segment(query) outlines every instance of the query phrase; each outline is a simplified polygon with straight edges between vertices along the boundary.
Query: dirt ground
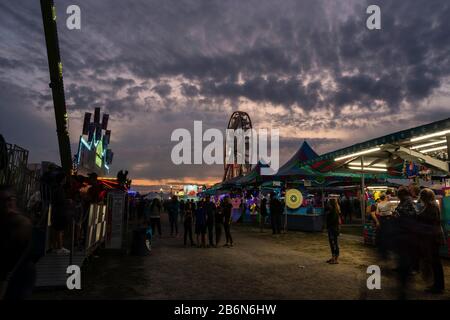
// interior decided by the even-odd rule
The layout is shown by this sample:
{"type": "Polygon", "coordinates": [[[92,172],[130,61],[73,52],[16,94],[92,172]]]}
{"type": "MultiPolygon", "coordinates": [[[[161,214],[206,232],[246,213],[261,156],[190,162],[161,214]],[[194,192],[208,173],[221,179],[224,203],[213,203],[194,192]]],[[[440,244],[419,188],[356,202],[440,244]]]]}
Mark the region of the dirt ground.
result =
{"type": "MultiPolygon", "coordinates": [[[[154,240],[152,255],[145,257],[126,256],[104,252],[97,258],[93,258],[82,270],[82,290],[69,291],[65,289],[38,291],[34,295],[34,299],[287,299],[397,299],[396,278],[392,263],[378,261],[375,249],[362,245],[362,237],[342,234],[340,238],[341,256],[339,265],[330,265],[324,262],[330,257],[327,236],[323,233],[312,233],[292,232],[275,236],[267,229],[262,233],[256,228],[245,226],[233,226],[232,232],[235,243],[234,248],[184,248],[182,238],[172,238],[168,236],[168,222],[164,216],[163,223],[163,238],[154,240]],[[366,285],[368,265],[380,264],[382,276],[381,290],[368,290],[366,285]]],[[[450,299],[450,290],[441,296],[430,295],[423,292],[426,285],[423,276],[418,274],[410,282],[407,299],[450,299]]],[[[450,284],[450,263],[445,259],[444,263],[446,283],[450,284]]]]}

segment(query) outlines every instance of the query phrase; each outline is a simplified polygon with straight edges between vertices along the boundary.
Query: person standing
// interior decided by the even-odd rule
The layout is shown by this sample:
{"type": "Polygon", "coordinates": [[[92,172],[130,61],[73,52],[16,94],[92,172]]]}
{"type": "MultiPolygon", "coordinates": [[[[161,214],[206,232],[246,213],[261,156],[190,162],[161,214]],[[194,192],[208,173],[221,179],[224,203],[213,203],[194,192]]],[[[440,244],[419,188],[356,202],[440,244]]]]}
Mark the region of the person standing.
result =
{"type": "Polygon", "coordinates": [[[204,207],[204,203],[202,202],[198,202],[197,207],[195,211],[195,231],[197,239],[197,244],[199,248],[200,246],[204,248],[206,247],[206,234],[207,224],[206,226],[207,220],[206,211],[204,207]]]}
{"type": "Polygon", "coordinates": [[[331,198],[326,208],[326,217],[327,227],[329,242],[330,247],[332,256],[326,263],[333,264],[338,264],[338,260],[340,252],[338,238],[340,231],[340,227],[341,211],[340,207],[336,198],[331,198]]]}
{"type": "Polygon", "coordinates": [[[178,237],[178,221],[179,207],[179,203],[177,197],[178,196],[173,196],[170,202],[168,209],[169,219],[171,230],[171,236],[173,237],[175,231],[175,236],[178,237]]]}
{"type": "Polygon", "coordinates": [[[51,186],[51,209],[51,213],[52,226],[54,233],[54,241],[53,248],[57,254],[61,254],[65,255],[70,253],[70,250],[64,248],[64,234],[69,224],[68,209],[68,203],[66,197],[66,192],[65,188],[66,182],[66,175],[61,170],[57,170],[55,176],[53,184],[51,186]]]}
{"type": "Polygon", "coordinates": [[[213,247],[215,246],[214,241],[214,223],[216,207],[214,203],[213,202],[212,203],[209,195],[205,199],[205,208],[207,219],[207,223],[208,241],[208,245],[209,247],[213,247]]]}
{"type": "Polygon", "coordinates": [[[417,214],[416,207],[411,196],[410,191],[407,187],[401,186],[397,192],[397,196],[400,201],[393,213],[393,226],[394,228],[392,234],[395,252],[397,253],[398,259],[398,268],[397,266],[399,285],[399,298],[404,299],[405,297],[407,285],[415,262],[417,261],[416,256],[417,255],[418,243],[416,231],[417,227],[417,214]]]}
{"type": "Polygon", "coordinates": [[[392,217],[392,206],[389,197],[382,193],[376,206],[375,213],[371,216],[375,222],[377,229],[377,235],[376,239],[377,239],[378,246],[382,255],[386,258],[387,251],[389,244],[390,225],[389,224],[392,217]]]}
{"type": "Polygon", "coordinates": [[[222,231],[224,220],[223,211],[222,207],[219,206],[215,211],[215,220],[214,218],[215,226],[215,247],[217,248],[221,240],[222,231]]]}
{"type": "Polygon", "coordinates": [[[433,273],[433,285],[426,289],[427,292],[435,294],[443,294],[445,286],[444,281],[444,273],[442,264],[439,253],[440,246],[443,244],[444,236],[442,229],[441,222],[440,210],[436,202],[435,195],[431,189],[426,189],[420,190],[419,200],[423,206],[418,215],[418,220],[421,225],[420,229],[421,233],[420,237],[422,246],[421,254],[430,265],[433,273]]]}
{"type": "Polygon", "coordinates": [[[160,216],[162,208],[160,200],[158,198],[154,198],[151,203],[150,208],[150,222],[153,236],[154,235],[156,235],[156,229],[157,229],[159,237],[161,238],[162,234],[161,229],[161,221],[160,216]]]}
{"type": "Polygon", "coordinates": [[[260,232],[263,232],[264,228],[265,218],[266,220],[267,214],[267,200],[264,196],[260,204],[260,232]]]}
{"type": "Polygon", "coordinates": [[[271,221],[273,234],[280,234],[281,232],[281,218],[283,210],[283,207],[281,202],[276,196],[274,192],[273,191],[270,195],[270,205],[271,221]]]}
{"type": "Polygon", "coordinates": [[[187,244],[187,238],[189,237],[190,242],[191,246],[194,246],[193,236],[192,232],[193,216],[194,212],[190,202],[186,202],[183,212],[184,235],[184,245],[186,248],[187,244]]]}
{"type": "Polygon", "coordinates": [[[224,228],[226,239],[226,244],[223,246],[229,247],[233,247],[233,240],[231,234],[231,215],[232,207],[231,200],[228,196],[224,198],[224,202],[222,208],[223,212],[224,224],[224,228]]]}
{"type": "Polygon", "coordinates": [[[184,212],[186,205],[186,204],[182,198],[179,202],[179,214],[178,216],[182,223],[184,220],[184,212]]]}

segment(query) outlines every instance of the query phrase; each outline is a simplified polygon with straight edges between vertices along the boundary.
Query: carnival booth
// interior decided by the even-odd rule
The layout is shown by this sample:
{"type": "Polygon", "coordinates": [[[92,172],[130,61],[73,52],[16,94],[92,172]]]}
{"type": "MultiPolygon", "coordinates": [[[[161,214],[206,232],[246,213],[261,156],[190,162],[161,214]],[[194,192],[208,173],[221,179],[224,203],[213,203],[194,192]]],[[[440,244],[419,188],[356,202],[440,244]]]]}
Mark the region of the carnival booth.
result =
{"type": "Polygon", "coordinates": [[[301,189],[291,188],[286,190],[285,198],[286,210],[286,220],[287,228],[293,230],[316,232],[322,231],[324,224],[324,217],[322,204],[317,196],[307,191],[306,189],[301,189]]]}
{"type": "MultiPolygon", "coordinates": [[[[360,184],[361,195],[365,195],[366,185],[370,185],[366,179],[369,174],[373,174],[384,180],[402,179],[407,181],[407,185],[415,184],[421,187],[430,187],[430,182],[441,179],[449,175],[449,157],[448,148],[450,144],[450,118],[417,127],[397,132],[356,144],[352,146],[324,154],[319,157],[305,162],[304,165],[325,174],[341,171],[357,173],[361,175],[360,184]]],[[[362,217],[365,228],[364,232],[368,243],[375,243],[374,229],[366,220],[369,215],[366,209],[374,205],[373,198],[361,196],[362,217]]],[[[447,207],[445,196],[442,202],[442,219],[443,227],[447,232],[448,237],[447,207]]],[[[440,195],[442,189],[434,189],[436,194],[440,195]]],[[[448,252],[448,248],[443,248],[444,251],[448,252]]]]}

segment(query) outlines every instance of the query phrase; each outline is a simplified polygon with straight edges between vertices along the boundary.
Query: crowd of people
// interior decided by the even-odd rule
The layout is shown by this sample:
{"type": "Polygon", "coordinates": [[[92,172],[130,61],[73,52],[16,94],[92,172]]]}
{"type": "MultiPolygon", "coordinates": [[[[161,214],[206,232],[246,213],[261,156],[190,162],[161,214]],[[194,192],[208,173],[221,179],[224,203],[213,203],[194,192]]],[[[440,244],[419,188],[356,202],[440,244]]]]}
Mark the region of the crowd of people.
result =
{"type": "MultiPolygon", "coordinates": [[[[427,293],[442,294],[445,288],[443,268],[439,252],[440,248],[445,242],[445,236],[441,224],[441,215],[434,191],[427,188],[419,189],[416,185],[398,188],[396,195],[399,201],[397,205],[391,203],[391,194],[382,194],[370,211],[370,215],[377,229],[377,246],[381,255],[382,259],[387,259],[393,255],[397,263],[396,270],[400,286],[400,297],[404,297],[411,275],[420,272],[426,275],[428,270],[431,271],[433,280],[431,286],[426,289],[427,293]]],[[[337,199],[333,198],[328,201],[325,209],[329,241],[332,257],[326,262],[337,265],[339,256],[339,246],[338,239],[342,222],[342,211],[337,199]]]]}
{"type": "Polygon", "coordinates": [[[225,197],[219,204],[212,202],[210,197],[206,197],[199,201],[194,202],[192,199],[183,200],[179,200],[177,196],[173,196],[169,201],[162,202],[157,196],[151,200],[147,199],[139,202],[138,206],[143,212],[142,217],[145,223],[150,226],[154,236],[162,237],[161,222],[161,212],[167,212],[170,226],[170,237],[180,238],[181,234],[178,222],[182,222],[183,228],[183,236],[184,246],[211,247],[217,247],[221,245],[222,238],[222,234],[225,233],[225,247],[233,247],[233,239],[231,233],[231,215],[232,205],[229,197],[225,197]],[[194,239],[194,234],[195,232],[196,238],[194,239]]]}
{"type": "MultiPolygon", "coordinates": [[[[152,236],[162,236],[161,225],[161,212],[167,212],[169,223],[170,237],[183,237],[184,246],[211,247],[217,247],[222,245],[222,240],[226,241],[223,246],[232,248],[234,244],[231,231],[233,204],[231,196],[225,196],[217,203],[213,201],[209,195],[197,201],[191,199],[181,200],[176,196],[172,196],[170,200],[166,201],[162,201],[157,197],[151,199],[140,199],[134,205],[136,213],[136,218],[152,228],[152,236]],[[184,229],[181,231],[180,223],[184,229]]],[[[284,203],[274,195],[276,193],[271,193],[269,199],[264,197],[257,209],[261,216],[262,226],[265,222],[266,218],[270,218],[273,235],[282,233],[282,215],[284,211],[284,203]]]]}

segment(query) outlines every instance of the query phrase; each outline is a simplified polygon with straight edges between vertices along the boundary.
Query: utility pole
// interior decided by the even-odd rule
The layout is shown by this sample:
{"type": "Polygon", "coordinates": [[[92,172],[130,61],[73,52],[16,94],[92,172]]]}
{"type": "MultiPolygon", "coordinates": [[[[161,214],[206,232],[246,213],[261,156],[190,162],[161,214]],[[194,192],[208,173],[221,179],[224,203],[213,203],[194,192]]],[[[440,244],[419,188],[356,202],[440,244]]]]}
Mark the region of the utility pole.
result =
{"type": "Polygon", "coordinates": [[[72,156],[67,122],[68,118],[65,101],[62,68],[58,40],[56,17],[56,9],[53,0],[40,0],[44,29],[47,51],[50,79],[50,83],[49,85],[52,90],[54,108],[60,157],[61,165],[66,174],[70,174],[72,169],[72,156]]]}

